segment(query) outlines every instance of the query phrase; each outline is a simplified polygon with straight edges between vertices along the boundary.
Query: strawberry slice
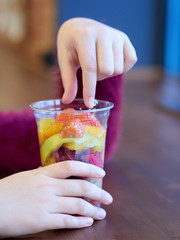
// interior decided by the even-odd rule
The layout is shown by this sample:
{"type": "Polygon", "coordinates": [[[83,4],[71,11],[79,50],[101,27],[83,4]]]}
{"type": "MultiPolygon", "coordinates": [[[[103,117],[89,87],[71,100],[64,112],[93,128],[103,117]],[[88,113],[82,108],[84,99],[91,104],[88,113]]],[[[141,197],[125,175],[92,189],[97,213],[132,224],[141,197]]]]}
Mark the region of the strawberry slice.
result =
{"type": "Polygon", "coordinates": [[[80,113],[82,114],[78,114],[77,118],[80,119],[83,124],[83,125],[92,126],[96,127],[103,128],[103,127],[98,120],[98,119],[95,118],[92,114],[88,113],[80,113]]]}
{"type": "MultiPolygon", "coordinates": [[[[56,118],[56,122],[59,122],[57,123],[62,122],[66,122],[68,120],[75,119],[77,117],[77,113],[63,113],[63,112],[59,114],[56,118]]],[[[72,108],[68,108],[63,110],[64,112],[69,111],[74,111],[76,110],[72,108]]]]}
{"type": "Polygon", "coordinates": [[[79,119],[70,119],[72,120],[67,120],[64,124],[61,130],[61,136],[64,138],[79,138],[83,137],[84,133],[84,129],[83,125],[79,119]]]}
{"type": "Polygon", "coordinates": [[[74,112],[76,110],[72,108],[68,108],[63,110],[64,111],[72,111],[72,113],[63,113],[63,112],[59,114],[56,118],[56,123],[62,122],[64,123],[69,120],[75,119],[79,119],[82,123],[83,125],[92,126],[96,127],[103,128],[103,127],[98,120],[99,119],[97,119],[90,113],[84,112],[80,113],[74,112]]]}
{"type": "Polygon", "coordinates": [[[101,152],[95,152],[91,157],[90,159],[90,163],[99,167],[103,168],[103,163],[101,155],[101,152]]]}

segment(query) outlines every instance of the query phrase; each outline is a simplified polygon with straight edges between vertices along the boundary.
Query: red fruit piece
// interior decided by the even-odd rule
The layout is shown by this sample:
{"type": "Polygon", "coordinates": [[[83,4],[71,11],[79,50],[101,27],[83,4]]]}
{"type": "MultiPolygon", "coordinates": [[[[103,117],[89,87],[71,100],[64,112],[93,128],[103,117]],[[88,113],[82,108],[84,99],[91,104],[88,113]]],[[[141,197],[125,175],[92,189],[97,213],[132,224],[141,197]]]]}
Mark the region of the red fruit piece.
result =
{"type": "Polygon", "coordinates": [[[95,118],[92,114],[88,113],[80,113],[82,114],[78,114],[77,118],[80,119],[84,126],[85,125],[92,126],[96,127],[103,128],[103,127],[98,120],[98,119],[95,118]]]}
{"type": "Polygon", "coordinates": [[[79,119],[70,119],[72,120],[67,120],[64,124],[61,130],[61,136],[64,138],[79,138],[83,137],[84,133],[84,130],[83,125],[79,119]]]}
{"type": "Polygon", "coordinates": [[[103,168],[103,163],[101,155],[101,152],[94,152],[96,153],[92,154],[94,156],[91,156],[90,161],[90,163],[99,167],[103,168]]]}
{"type": "MultiPolygon", "coordinates": [[[[57,123],[62,122],[66,122],[68,120],[75,119],[77,117],[77,113],[63,113],[63,112],[59,114],[56,118],[56,122],[59,122],[57,123]]],[[[69,111],[74,111],[76,110],[72,108],[68,108],[63,110],[64,112],[69,111]]]]}
{"type": "Polygon", "coordinates": [[[75,150],[71,150],[61,147],[60,147],[58,151],[54,152],[53,155],[56,160],[56,162],[64,161],[69,160],[76,160],[76,152],[75,150]]]}
{"type": "Polygon", "coordinates": [[[86,155],[82,155],[80,160],[84,162],[92,164],[97,166],[103,168],[103,163],[101,155],[101,152],[96,152],[86,155]]]}

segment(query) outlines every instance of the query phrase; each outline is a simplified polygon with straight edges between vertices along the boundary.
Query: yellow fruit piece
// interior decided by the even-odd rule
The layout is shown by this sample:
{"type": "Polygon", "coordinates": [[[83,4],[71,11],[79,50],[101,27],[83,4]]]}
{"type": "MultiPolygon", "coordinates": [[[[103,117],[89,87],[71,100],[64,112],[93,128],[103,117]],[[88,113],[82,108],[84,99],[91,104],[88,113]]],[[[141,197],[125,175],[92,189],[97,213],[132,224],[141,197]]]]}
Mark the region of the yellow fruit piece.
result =
{"type": "Polygon", "coordinates": [[[65,142],[63,145],[63,147],[68,148],[70,150],[79,150],[84,149],[97,147],[95,148],[99,149],[103,148],[103,141],[102,141],[94,136],[87,133],[85,133],[83,139],[82,137],[79,141],[79,139],[75,139],[75,141],[65,142]]]}
{"type": "Polygon", "coordinates": [[[61,123],[59,123],[55,122],[55,119],[46,118],[41,120],[38,123],[38,132],[39,144],[42,145],[45,140],[51,136],[57,133],[60,133],[61,129],[63,125],[62,121],[61,123]]]}
{"type": "Polygon", "coordinates": [[[45,166],[55,163],[56,163],[56,162],[55,158],[51,156],[51,157],[48,158],[46,162],[42,162],[42,165],[45,166]]]}
{"type": "Polygon", "coordinates": [[[93,126],[90,126],[84,125],[84,132],[85,132],[94,136],[101,139],[102,138],[104,138],[106,134],[106,130],[105,129],[93,126]]]}
{"type": "Polygon", "coordinates": [[[81,138],[62,138],[59,133],[52,136],[45,140],[45,141],[40,148],[41,158],[42,164],[45,164],[47,160],[51,155],[52,157],[52,153],[60,148],[62,145],[70,150],[77,150],[91,148],[96,148],[96,151],[100,151],[103,149],[104,145],[104,141],[103,139],[101,140],[92,135],[85,133],[83,137],[81,138]]]}

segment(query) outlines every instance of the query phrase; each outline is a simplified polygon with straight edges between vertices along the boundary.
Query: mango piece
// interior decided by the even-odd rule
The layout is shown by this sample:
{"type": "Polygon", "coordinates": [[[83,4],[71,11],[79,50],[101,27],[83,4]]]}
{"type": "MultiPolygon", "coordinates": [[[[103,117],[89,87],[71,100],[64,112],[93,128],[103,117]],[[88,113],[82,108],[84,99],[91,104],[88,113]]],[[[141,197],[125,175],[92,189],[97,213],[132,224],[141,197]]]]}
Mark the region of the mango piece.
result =
{"type": "Polygon", "coordinates": [[[38,132],[39,144],[42,145],[45,140],[51,136],[57,133],[61,133],[60,132],[62,128],[63,124],[62,122],[60,123],[55,122],[55,119],[46,118],[41,120],[38,123],[38,132]]]}
{"type": "Polygon", "coordinates": [[[70,150],[80,150],[86,148],[92,148],[97,147],[95,148],[100,149],[104,146],[102,146],[102,141],[101,141],[97,138],[96,137],[91,135],[87,133],[84,133],[84,137],[83,138],[82,137],[80,142],[76,137],[75,141],[70,142],[66,143],[63,144],[63,147],[65,147],[69,149],[70,150]],[[82,140],[83,139],[83,142],[82,140]]]}
{"type": "Polygon", "coordinates": [[[101,139],[102,138],[104,138],[106,134],[106,130],[105,129],[93,126],[90,126],[84,125],[84,132],[85,132],[94,136],[101,139]]]}
{"type": "Polygon", "coordinates": [[[90,148],[96,148],[96,152],[97,150],[100,151],[104,146],[104,141],[100,140],[94,136],[87,133],[84,133],[84,136],[81,138],[62,138],[59,133],[52,136],[45,140],[45,141],[40,148],[41,155],[41,159],[42,163],[45,163],[49,157],[52,153],[52,152],[57,151],[63,144],[63,147],[65,147],[71,150],[76,150],[90,148]]]}

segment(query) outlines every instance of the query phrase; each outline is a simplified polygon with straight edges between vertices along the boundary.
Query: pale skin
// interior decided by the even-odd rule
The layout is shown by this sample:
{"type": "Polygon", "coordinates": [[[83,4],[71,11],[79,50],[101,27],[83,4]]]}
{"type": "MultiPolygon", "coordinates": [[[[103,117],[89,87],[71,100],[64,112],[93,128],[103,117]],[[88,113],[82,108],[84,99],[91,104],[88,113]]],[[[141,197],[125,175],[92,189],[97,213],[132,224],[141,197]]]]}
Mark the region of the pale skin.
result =
{"type": "Polygon", "coordinates": [[[98,167],[86,163],[75,161],[65,161],[45,167],[19,173],[3,179],[0,182],[0,215],[4,217],[0,222],[0,236],[15,236],[39,232],[52,229],[69,228],[80,228],[87,227],[93,224],[94,219],[99,220],[103,219],[106,215],[105,209],[96,207],[79,197],[84,197],[95,200],[107,205],[112,202],[112,196],[104,190],[99,188],[95,185],[84,180],[65,179],[71,176],[76,176],[98,178],[103,178],[105,174],[104,170],[98,167]],[[72,214],[77,214],[81,216],[72,216],[72,214]]]}
{"type": "MultiPolygon", "coordinates": [[[[112,203],[113,199],[111,195],[102,189],[84,180],[78,180],[66,179],[71,176],[76,176],[98,178],[103,178],[105,174],[104,170],[98,167],[89,164],[76,161],[66,161],[45,167],[19,173],[0,180],[0,216],[3,216],[0,222],[0,236],[16,236],[26,234],[30,234],[52,229],[73,228],[80,228],[92,226],[94,220],[101,220],[105,218],[106,214],[105,210],[94,206],[83,199],[85,197],[107,205],[112,203]]],[[[105,25],[90,19],[76,18],[66,21],[59,30],[57,43],[58,51],[58,58],[65,92],[63,98],[63,103],[69,103],[76,97],[77,87],[76,71],[81,65],[83,76],[83,96],[86,106],[92,108],[95,94],[96,82],[105,78],[127,72],[133,66],[137,59],[135,51],[128,37],[123,33],[105,25]]]]}
{"type": "Polygon", "coordinates": [[[76,95],[77,91],[77,85],[76,72],[79,67],[82,67],[83,85],[83,96],[85,104],[88,108],[92,108],[94,104],[95,91],[97,82],[106,78],[124,73],[130,70],[137,60],[136,52],[127,35],[124,33],[108,26],[93,20],[84,18],[74,18],[76,19],[71,19],[64,23],[60,29],[58,35],[57,43],[58,51],[58,57],[64,89],[63,102],[66,104],[72,102],[76,95]]]}

